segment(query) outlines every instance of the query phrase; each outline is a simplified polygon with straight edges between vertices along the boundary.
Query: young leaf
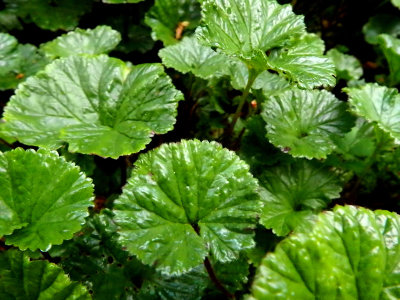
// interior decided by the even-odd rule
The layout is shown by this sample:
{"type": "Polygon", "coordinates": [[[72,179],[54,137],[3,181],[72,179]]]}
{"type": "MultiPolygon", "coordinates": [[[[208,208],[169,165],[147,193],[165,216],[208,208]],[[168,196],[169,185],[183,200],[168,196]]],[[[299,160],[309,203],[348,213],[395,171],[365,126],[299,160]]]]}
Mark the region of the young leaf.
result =
{"type": "Polygon", "coordinates": [[[120,60],[101,55],[93,57],[72,56],[54,61],[42,72],[31,78],[17,90],[5,109],[4,117],[6,134],[26,144],[54,149],[60,147],[64,141],[69,143],[69,151],[115,158],[140,151],[150,142],[152,135],[165,133],[172,129],[177,111],[177,102],[183,98],[182,94],[175,89],[159,64],[142,64],[130,68],[120,60]]]}
{"type": "Polygon", "coordinates": [[[64,57],[72,55],[85,54],[106,54],[115,48],[121,40],[121,35],[110,27],[102,25],[104,26],[98,26],[93,29],[78,29],[60,36],[54,40],[41,45],[41,50],[48,56],[52,58],[64,57]]]}
{"type": "Polygon", "coordinates": [[[327,56],[333,60],[335,67],[336,71],[337,79],[343,79],[347,81],[352,80],[357,80],[361,78],[363,74],[363,70],[360,61],[355,57],[351,55],[345,54],[339,51],[339,50],[335,48],[327,51],[327,56]]]}
{"type": "Polygon", "coordinates": [[[214,51],[209,47],[201,45],[195,37],[186,37],[178,44],[169,46],[160,50],[159,55],[161,58],[164,65],[173,68],[182,73],[192,72],[194,75],[203,79],[209,79],[212,77],[220,77],[229,73],[228,72],[227,68],[229,64],[229,58],[214,51]]]}
{"type": "Polygon", "coordinates": [[[176,44],[182,37],[187,35],[188,32],[192,33],[199,23],[201,18],[200,10],[200,6],[197,0],[156,0],[154,5],[146,14],[145,23],[152,28],[152,36],[154,40],[161,40],[165,46],[176,44]]]}
{"type": "Polygon", "coordinates": [[[164,274],[176,275],[184,273],[199,265],[210,250],[216,261],[227,262],[237,259],[240,251],[254,246],[253,233],[260,202],[257,192],[257,182],[248,171],[248,166],[233,153],[212,142],[202,142],[195,140],[165,145],[140,157],[122,195],[115,203],[115,220],[120,227],[121,243],[144,263],[153,265],[164,274]]]}
{"type": "Polygon", "coordinates": [[[55,152],[24,150],[19,148],[0,154],[0,206],[1,210],[0,221],[0,236],[6,235],[6,244],[14,245],[23,250],[28,249],[34,250],[39,249],[45,251],[55,244],[60,244],[63,240],[71,238],[73,234],[79,230],[85,218],[88,214],[88,207],[92,204],[93,186],[90,180],[74,165],[67,162],[55,152]]]}
{"type": "Polygon", "coordinates": [[[389,66],[390,74],[389,79],[392,86],[396,85],[400,83],[400,39],[398,39],[386,34],[382,34],[378,36],[378,43],[382,50],[385,56],[389,66]]]}
{"type": "Polygon", "coordinates": [[[283,236],[294,230],[308,228],[310,221],[314,219],[314,215],[324,209],[331,200],[340,196],[341,187],[336,176],[321,164],[312,161],[300,160],[266,171],[259,177],[261,186],[265,188],[263,195],[264,205],[260,223],[273,230],[276,235],[283,236]]]}
{"type": "Polygon", "coordinates": [[[363,117],[370,121],[376,122],[379,127],[390,134],[396,141],[396,143],[400,143],[400,98],[397,89],[384,87],[377,84],[367,84],[359,88],[348,88],[344,89],[348,94],[352,110],[358,115],[363,117]]]}
{"type": "Polygon", "coordinates": [[[354,124],[352,116],[346,112],[347,107],[346,104],[336,99],[334,95],[326,91],[309,91],[297,89],[292,89],[271,97],[263,106],[262,116],[267,123],[267,136],[272,144],[288,152],[294,157],[319,158],[324,158],[336,148],[333,139],[342,136],[351,129],[354,124]]]}
{"type": "Polygon", "coordinates": [[[76,282],[71,282],[67,275],[58,267],[54,264],[43,261],[30,261],[28,256],[22,252],[17,250],[9,250],[5,252],[0,252],[0,298],[5,300],[12,299],[39,299],[80,300],[90,300],[91,298],[85,288],[76,282]]]}
{"type": "Polygon", "coordinates": [[[365,208],[345,207],[337,207],[334,211],[321,214],[318,222],[312,231],[308,233],[292,235],[278,245],[274,253],[267,254],[258,270],[252,289],[252,293],[255,299],[357,299],[398,299],[400,294],[399,273],[398,266],[400,262],[399,255],[400,218],[397,214],[384,211],[373,212],[365,208]]]}
{"type": "Polygon", "coordinates": [[[39,54],[35,46],[28,44],[20,45],[14,37],[6,33],[0,33],[0,90],[15,89],[19,83],[24,81],[28,77],[36,73],[45,66],[47,62],[46,59],[39,54]]]}
{"type": "Polygon", "coordinates": [[[46,0],[4,0],[6,6],[10,11],[14,12],[20,17],[28,21],[28,16],[35,24],[44,29],[55,31],[60,29],[65,30],[73,30],[78,24],[80,15],[81,16],[90,9],[92,0],[54,0],[50,1],[46,0]]]}

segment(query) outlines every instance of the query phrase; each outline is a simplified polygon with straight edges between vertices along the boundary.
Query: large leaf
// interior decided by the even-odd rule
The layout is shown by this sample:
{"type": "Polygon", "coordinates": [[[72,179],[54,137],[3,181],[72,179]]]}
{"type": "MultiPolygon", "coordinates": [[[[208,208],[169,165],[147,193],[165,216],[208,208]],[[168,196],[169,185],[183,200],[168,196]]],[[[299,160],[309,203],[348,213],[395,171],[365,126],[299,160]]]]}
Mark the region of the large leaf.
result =
{"type": "Polygon", "coordinates": [[[145,19],[145,23],[152,28],[152,36],[154,40],[161,40],[166,45],[172,45],[178,42],[182,37],[192,33],[199,23],[201,18],[200,10],[200,6],[197,0],[156,0],[153,7],[147,12],[145,19]]]}
{"type": "Polygon", "coordinates": [[[292,89],[271,97],[263,106],[262,116],[267,123],[267,136],[274,145],[281,148],[295,157],[318,158],[324,158],[335,149],[334,139],[343,135],[350,130],[354,123],[352,116],[346,112],[347,105],[336,99],[334,95],[326,91],[309,91],[296,89],[292,89]]]}
{"type": "Polygon", "coordinates": [[[17,250],[10,250],[0,253],[0,298],[4,300],[21,299],[31,300],[35,299],[48,300],[52,299],[67,300],[87,300],[91,299],[86,289],[76,282],[71,282],[67,275],[63,273],[62,269],[53,264],[46,261],[30,261],[28,256],[17,250]]]}
{"type": "Polygon", "coordinates": [[[263,193],[264,206],[260,221],[265,227],[270,228],[279,236],[283,236],[294,230],[308,228],[310,221],[314,220],[314,215],[326,207],[330,200],[335,198],[339,198],[341,187],[336,176],[320,164],[312,161],[300,160],[294,162],[265,171],[260,177],[260,184],[266,189],[263,193]]]}
{"type": "Polygon", "coordinates": [[[400,98],[397,89],[384,87],[377,84],[367,84],[359,88],[346,88],[345,90],[349,95],[349,101],[354,112],[370,121],[376,122],[379,127],[390,134],[394,139],[395,137],[397,143],[400,143],[400,98]]]}
{"type": "Polygon", "coordinates": [[[237,258],[240,250],[254,247],[253,231],[256,221],[255,217],[259,211],[259,197],[256,192],[257,182],[248,171],[248,166],[233,153],[212,142],[200,142],[196,140],[165,145],[140,157],[130,179],[122,195],[115,203],[115,219],[120,227],[121,242],[144,263],[153,265],[165,274],[181,274],[201,264],[209,250],[217,262],[228,262],[237,258]]]}
{"type": "Polygon", "coordinates": [[[400,37],[400,17],[393,15],[380,14],[370,18],[367,24],[365,24],[362,30],[364,34],[366,41],[371,44],[378,44],[378,36],[381,34],[388,34],[394,37],[400,37]]]}
{"type": "Polygon", "coordinates": [[[267,255],[259,268],[252,288],[252,292],[255,299],[300,299],[304,300],[313,299],[358,299],[362,300],[371,299],[400,299],[400,245],[399,241],[400,233],[400,218],[397,214],[384,211],[373,212],[365,208],[345,207],[337,207],[334,212],[327,212],[319,216],[319,221],[312,231],[308,233],[293,235],[279,244],[273,253],[267,255]]]}
{"type": "Polygon", "coordinates": [[[389,66],[390,74],[389,79],[392,86],[396,85],[400,83],[400,39],[395,38],[387,34],[382,34],[378,36],[378,43],[382,50],[385,56],[389,66]]]}
{"type": "Polygon", "coordinates": [[[71,238],[73,234],[79,230],[85,218],[88,214],[88,208],[92,203],[93,187],[90,180],[74,165],[67,162],[55,152],[25,150],[19,149],[0,154],[0,236],[6,235],[6,244],[18,246],[22,251],[28,248],[32,250],[40,249],[45,251],[55,244],[60,244],[63,240],[71,238]]]}
{"type": "Polygon", "coordinates": [[[41,46],[41,50],[43,50],[45,54],[53,58],[63,57],[72,55],[85,54],[106,54],[115,48],[121,40],[121,37],[119,33],[108,26],[97,26],[96,28],[83,30],[84,29],[76,29],[76,30],[60,36],[54,40],[46,43],[41,46]]]}
{"type": "Polygon", "coordinates": [[[115,158],[140,151],[151,141],[151,135],[165,133],[173,128],[177,107],[177,102],[183,98],[182,94],[175,89],[159,64],[142,64],[130,68],[120,60],[101,55],[94,57],[72,56],[54,61],[42,72],[31,78],[18,89],[6,107],[4,116],[6,133],[17,138],[21,143],[55,149],[65,142],[69,143],[70,151],[115,158]]]}
{"type": "Polygon", "coordinates": [[[335,66],[338,81],[340,78],[347,81],[352,80],[358,80],[363,74],[363,70],[360,61],[356,57],[341,52],[335,48],[328,51],[327,54],[333,61],[335,66]]]}
{"type": "Polygon", "coordinates": [[[27,21],[30,19],[40,27],[44,29],[55,31],[59,29],[68,30],[74,29],[78,24],[80,16],[90,9],[92,0],[5,0],[6,6],[9,10],[15,12],[20,17],[27,21]]]}
{"type": "Polygon", "coordinates": [[[19,44],[13,36],[5,33],[0,33],[0,90],[3,90],[16,88],[19,83],[24,81],[28,77],[36,73],[47,64],[46,59],[39,54],[35,46],[28,44],[23,45],[19,44]]]}
{"type": "Polygon", "coordinates": [[[249,61],[253,60],[256,56],[265,55],[261,53],[271,49],[285,45],[292,36],[303,34],[305,31],[305,27],[302,16],[298,16],[293,13],[290,5],[279,5],[275,0],[201,0],[204,26],[198,28],[197,32],[200,38],[209,45],[220,49],[229,55],[238,56],[249,61]]]}
{"type": "Polygon", "coordinates": [[[229,58],[214,51],[209,47],[201,45],[195,37],[185,37],[179,44],[166,47],[160,50],[159,55],[161,58],[164,65],[173,68],[182,73],[186,73],[191,72],[196,76],[204,79],[208,79],[212,77],[219,77],[228,74],[228,67],[230,62],[229,58]]]}

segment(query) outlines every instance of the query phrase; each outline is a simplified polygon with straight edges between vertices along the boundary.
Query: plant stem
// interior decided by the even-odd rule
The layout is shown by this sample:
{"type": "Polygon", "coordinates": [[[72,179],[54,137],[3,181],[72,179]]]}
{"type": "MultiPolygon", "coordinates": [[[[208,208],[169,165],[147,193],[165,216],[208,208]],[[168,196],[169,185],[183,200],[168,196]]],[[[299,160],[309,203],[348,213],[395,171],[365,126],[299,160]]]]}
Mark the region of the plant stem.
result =
{"type": "Polygon", "coordinates": [[[212,266],[207,256],[204,261],[204,265],[211,280],[220,291],[229,299],[236,299],[234,294],[230,293],[222,284],[216,276],[216,275],[212,266]]]}

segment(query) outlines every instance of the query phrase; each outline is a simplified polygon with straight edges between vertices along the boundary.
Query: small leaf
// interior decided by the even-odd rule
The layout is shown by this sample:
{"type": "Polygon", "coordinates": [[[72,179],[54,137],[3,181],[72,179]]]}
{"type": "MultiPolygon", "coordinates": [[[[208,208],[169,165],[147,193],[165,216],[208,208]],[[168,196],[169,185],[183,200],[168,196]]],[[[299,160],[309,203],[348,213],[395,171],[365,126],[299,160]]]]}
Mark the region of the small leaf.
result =
{"type": "Polygon", "coordinates": [[[351,55],[345,54],[334,48],[327,52],[327,56],[333,60],[335,67],[338,80],[343,79],[347,81],[352,80],[357,80],[363,76],[363,70],[360,61],[355,57],[351,55]]]}
{"type": "Polygon", "coordinates": [[[90,9],[93,0],[54,0],[50,1],[46,0],[3,0],[6,4],[6,8],[18,15],[20,17],[26,20],[30,17],[33,22],[41,28],[43,29],[55,31],[60,29],[65,30],[73,30],[78,25],[79,19],[82,15],[90,9]]]}
{"type": "Polygon", "coordinates": [[[334,138],[342,136],[351,129],[354,123],[351,115],[346,112],[347,107],[345,103],[341,102],[332,94],[326,91],[309,91],[297,89],[292,89],[271,97],[263,106],[262,116],[267,123],[267,136],[272,144],[288,152],[294,157],[319,158],[324,158],[335,149],[334,138]]]}
{"type": "Polygon", "coordinates": [[[252,289],[252,293],[255,299],[280,299],[284,300],[315,299],[398,299],[400,294],[399,266],[400,262],[399,256],[400,246],[399,240],[400,232],[400,218],[397,214],[384,211],[373,212],[367,209],[349,206],[337,207],[334,211],[320,214],[318,222],[312,231],[302,234],[295,234],[286,239],[278,245],[274,252],[267,255],[258,270],[252,289]]]}
{"type": "Polygon", "coordinates": [[[48,56],[52,58],[64,57],[72,55],[85,54],[106,54],[115,48],[121,40],[121,37],[119,33],[108,26],[97,26],[96,28],[83,30],[84,29],[78,29],[60,36],[54,40],[41,45],[41,50],[48,56]]]}
{"type": "Polygon", "coordinates": [[[4,132],[25,144],[55,149],[59,147],[65,142],[69,143],[69,151],[115,158],[140,151],[150,142],[152,135],[165,133],[173,128],[177,111],[177,102],[183,98],[182,94],[175,89],[159,64],[145,64],[129,67],[120,60],[101,55],[93,57],[71,56],[54,61],[42,72],[31,78],[17,90],[5,109],[4,118],[6,122],[4,132]]]}
{"type": "Polygon", "coordinates": [[[384,131],[389,133],[395,139],[397,144],[400,143],[400,98],[397,89],[384,87],[376,84],[367,84],[359,88],[347,88],[343,89],[349,94],[349,103],[351,104],[351,108],[356,114],[365,118],[369,121],[374,121],[384,131]]]}
{"type": "Polygon", "coordinates": [[[209,79],[212,77],[220,77],[229,73],[228,72],[227,68],[229,64],[229,58],[214,51],[209,47],[201,45],[195,37],[185,37],[179,44],[166,47],[160,50],[159,55],[161,58],[164,65],[173,68],[182,73],[192,72],[194,75],[203,79],[209,79]]]}
{"type": "Polygon", "coordinates": [[[254,246],[253,233],[260,202],[256,192],[257,182],[248,171],[248,166],[233,153],[212,142],[200,142],[196,140],[164,145],[157,149],[141,156],[121,196],[115,203],[115,220],[120,227],[121,243],[144,263],[153,265],[164,274],[176,275],[184,273],[199,265],[210,250],[216,261],[227,262],[237,259],[240,251],[254,246]]]}
{"type": "Polygon", "coordinates": [[[382,34],[378,36],[378,43],[382,50],[388,63],[390,74],[389,79],[392,86],[400,83],[400,39],[398,39],[386,34],[382,34]]]}
{"type": "Polygon", "coordinates": [[[260,223],[273,230],[276,235],[283,236],[294,230],[307,228],[313,219],[315,214],[319,212],[327,206],[331,200],[340,196],[341,187],[336,176],[321,164],[312,161],[300,160],[266,171],[259,177],[261,186],[265,188],[263,195],[264,205],[260,223]]]}
{"type": "Polygon", "coordinates": [[[381,34],[388,34],[394,37],[400,37],[400,17],[394,15],[380,14],[370,18],[367,24],[365,24],[362,30],[364,34],[365,38],[367,42],[374,45],[378,44],[378,36],[381,34]]]}
{"type": "Polygon", "coordinates": [[[152,36],[154,40],[161,40],[165,46],[175,44],[184,36],[190,35],[198,25],[201,19],[200,6],[197,0],[156,0],[153,7],[146,13],[145,23],[152,28],[152,36]]]}
{"type": "Polygon", "coordinates": [[[20,251],[14,250],[9,250],[5,252],[0,252],[0,298],[5,300],[12,299],[34,299],[85,300],[91,299],[86,289],[78,283],[70,281],[67,275],[63,273],[62,269],[53,264],[46,261],[29,261],[29,257],[20,251]]]}
{"type": "Polygon", "coordinates": [[[18,246],[22,250],[26,249],[47,251],[53,244],[60,244],[63,240],[71,238],[73,234],[79,230],[85,218],[88,214],[88,207],[92,204],[93,186],[90,180],[74,165],[67,162],[55,152],[24,150],[18,147],[17,149],[0,154],[0,236],[6,235],[6,244],[18,246]]]}

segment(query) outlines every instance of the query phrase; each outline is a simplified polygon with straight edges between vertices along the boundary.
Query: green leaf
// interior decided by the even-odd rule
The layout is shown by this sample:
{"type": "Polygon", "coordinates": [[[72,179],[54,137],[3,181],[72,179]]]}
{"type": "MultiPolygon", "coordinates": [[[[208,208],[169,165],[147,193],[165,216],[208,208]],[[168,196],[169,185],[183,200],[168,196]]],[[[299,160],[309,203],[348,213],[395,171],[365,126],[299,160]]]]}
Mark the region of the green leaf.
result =
{"type": "Polygon", "coordinates": [[[314,34],[306,34],[300,38],[292,39],[289,45],[280,49],[272,50],[268,60],[269,67],[274,70],[284,74],[293,82],[302,88],[311,89],[320,86],[333,86],[336,84],[335,73],[335,66],[331,58],[323,55],[325,47],[323,42],[319,37],[314,34]]]}
{"type": "Polygon", "coordinates": [[[371,84],[371,83],[359,88],[347,88],[343,89],[349,94],[349,103],[351,104],[351,108],[356,114],[365,118],[369,121],[376,122],[379,127],[384,131],[389,133],[396,141],[396,143],[400,143],[400,98],[397,89],[384,87],[377,84],[371,84]]]}
{"type": "Polygon", "coordinates": [[[92,29],[78,29],[60,36],[54,40],[41,45],[41,50],[48,56],[52,58],[64,57],[72,55],[87,54],[106,54],[115,48],[121,40],[121,35],[110,27],[102,25],[92,29]]]}
{"type": "Polygon", "coordinates": [[[183,141],[177,144],[164,144],[159,148],[141,156],[121,196],[115,203],[115,220],[120,227],[121,243],[144,263],[153,265],[164,274],[176,275],[184,273],[202,263],[209,250],[217,262],[227,262],[237,259],[240,251],[254,246],[253,233],[260,202],[257,192],[257,182],[248,171],[248,166],[233,153],[212,142],[195,141],[183,141]]]}
{"type": "Polygon", "coordinates": [[[214,51],[209,47],[201,45],[195,37],[186,37],[178,44],[169,46],[160,50],[159,55],[161,58],[164,65],[174,69],[182,73],[192,72],[194,75],[203,79],[209,79],[212,77],[220,77],[229,73],[228,72],[227,68],[229,64],[229,58],[214,51]]]}
{"type": "Polygon", "coordinates": [[[182,94],[175,89],[159,64],[144,64],[130,67],[120,60],[101,55],[93,57],[72,56],[54,61],[42,72],[31,78],[18,89],[7,105],[4,115],[6,133],[25,144],[39,146],[54,149],[60,147],[65,142],[69,143],[69,151],[115,158],[140,151],[150,142],[152,135],[165,133],[173,128],[177,111],[177,102],[183,98],[182,94]]]}
{"type": "Polygon", "coordinates": [[[371,17],[369,20],[364,26],[362,30],[364,34],[366,41],[371,44],[378,44],[378,36],[381,34],[388,34],[394,37],[400,37],[400,17],[393,15],[381,14],[371,17]]]}
{"type": "Polygon", "coordinates": [[[392,86],[400,83],[400,39],[398,39],[386,34],[382,34],[378,36],[378,43],[382,50],[388,63],[389,68],[390,72],[389,79],[392,86]]]}
{"type": "Polygon", "coordinates": [[[43,29],[55,31],[60,29],[65,30],[73,30],[78,25],[79,19],[82,15],[90,9],[93,0],[13,0],[4,0],[6,6],[10,11],[15,13],[26,21],[30,19],[38,26],[43,29]]]}
{"type": "Polygon", "coordinates": [[[18,246],[22,250],[29,249],[34,250],[39,249],[45,251],[55,244],[60,244],[63,240],[71,238],[73,234],[79,230],[85,218],[88,214],[88,207],[92,204],[93,186],[90,180],[73,164],[67,162],[55,152],[26,150],[19,148],[15,150],[0,154],[0,206],[1,210],[0,221],[0,236],[6,235],[6,244],[18,246]]]}
{"type": "Polygon", "coordinates": [[[400,8],[400,0],[391,0],[392,4],[398,8],[400,8]]]}
{"type": "Polygon", "coordinates": [[[0,252],[0,298],[5,300],[18,299],[38,299],[45,300],[49,299],[70,300],[87,300],[91,299],[86,289],[76,282],[71,282],[67,275],[58,267],[54,264],[43,261],[30,261],[28,256],[21,251],[13,250],[9,250],[5,252],[0,252]]]}
{"type": "Polygon", "coordinates": [[[321,164],[313,161],[299,160],[295,160],[294,162],[265,171],[260,177],[260,185],[264,187],[263,195],[264,205],[260,221],[265,227],[273,230],[276,235],[284,236],[297,229],[301,230],[307,228],[314,219],[314,215],[324,209],[331,200],[340,196],[341,187],[335,174],[331,172],[321,164]]]}
{"type": "Polygon", "coordinates": [[[297,89],[292,89],[271,97],[263,105],[262,117],[267,123],[267,136],[271,143],[295,157],[318,158],[324,158],[335,149],[334,139],[343,135],[351,129],[354,124],[352,116],[346,112],[347,106],[344,102],[340,102],[334,95],[326,91],[322,90],[309,91],[297,89]]]}
{"type": "Polygon", "coordinates": [[[4,9],[0,11],[0,31],[5,32],[12,31],[10,30],[16,29],[21,30],[22,26],[17,16],[13,13],[6,9],[4,9]]]}
{"type": "Polygon", "coordinates": [[[15,89],[19,83],[24,81],[28,77],[35,74],[47,64],[46,59],[39,54],[35,46],[28,44],[22,45],[11,35],[4,33],[0,33],[0,90],[15,89]]]}
{"type": "Polygon", "coordinates": [[[305,299],[398,299],[400,295],[399,259],[400,245],[399,241],[400,231],[400,218],[397,214],[384,211],[373,212],[365,208],[345,207],[338,207],[332,212],[327,212],[319,216],[319,221],[312,231],[302,234],[294,234],[279,244],[273,253],[267,254],[258,270],[252,289],[252,293],[255,299],[305,299]]]}
{"type": "Polygon", "coordinates": [[[343,79],[347,81],[352,80],[357,80],[363,76],[363,70],[360,61],[355,57],[351,55],[345,54],[339,51],[339,50],[335,48],[327,51],[327,56],[333,60],[335,67],[338,80],[343,79]]]}
{"type": "Polygon", "coordinates": [[[152,36],[154,40],[161,40],[165,46],[175,44],[184,36],[191,35],[199,23],[201,18],[200,6],[197,0],[156,0],[154,5],[146,14],[144,22],[152,28],[152,36]]]}
{"type": "Polygon", "coordinates": [[[302,16],[298,16],[293,13],[290,5],[280,5],[273,0],[201,0],[203,17],[203,26],[198,28],[197,33],[200,38],[211,47],[215,47],[220,49],[228,55],[240,57],[247,61],[251,61],[256,57],[271,49],[284,46],[292,36],[300,35],[305,32],[305,27],[302,16]]]}

